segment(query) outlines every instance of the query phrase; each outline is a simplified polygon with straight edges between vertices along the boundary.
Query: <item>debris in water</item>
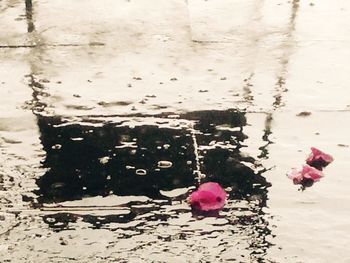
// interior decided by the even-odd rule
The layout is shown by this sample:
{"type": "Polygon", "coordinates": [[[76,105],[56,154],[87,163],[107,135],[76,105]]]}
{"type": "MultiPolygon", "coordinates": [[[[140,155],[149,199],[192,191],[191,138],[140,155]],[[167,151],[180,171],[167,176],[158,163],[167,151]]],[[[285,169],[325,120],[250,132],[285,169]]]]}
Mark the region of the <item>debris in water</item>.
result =
{"type": "Polygon", "coordinates": [[[302,117],[306,117],[311,115],[311,112],[305,111],[303,111],[299,113],[295,116],[302,117]]]}

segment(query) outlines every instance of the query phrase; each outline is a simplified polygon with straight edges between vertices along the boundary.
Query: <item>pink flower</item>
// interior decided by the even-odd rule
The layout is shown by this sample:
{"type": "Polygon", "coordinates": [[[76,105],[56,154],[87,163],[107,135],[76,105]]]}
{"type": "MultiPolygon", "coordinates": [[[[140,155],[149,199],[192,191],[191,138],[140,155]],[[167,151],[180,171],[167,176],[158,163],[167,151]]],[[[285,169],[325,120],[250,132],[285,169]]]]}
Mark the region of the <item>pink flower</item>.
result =
{"type": "Polygon", "coordinates": [[[288,178],[292,179],[295,185],[296,184],[300,184],[303,186],[311,186],[314,182],[319,181],[320,178],[323,177],[323,173],[319,170],[315,168],[308,165],[303,165],[302,168],[296,169],[298,168],[294,168],[287,174],[288,178]]]}
{"type": "Polygon", "coordinates": [[[193,192],[189,197],[188,200],[192,208],[198,211],[211,211],[218,210],[222,209],[225,203],[226,199],[226,193],[224,190],[218,183],[209,182],[203,184],[199,186],[198,190],[193,192]]]}
{"type": "Polygon", "coordinates": [[[311,148],[311,153],[307,159],[306,162],[307,164],[320,170],[325,167],[334,160],[332,156],[323,152],[316,148],[312,147],[311,148]]]}

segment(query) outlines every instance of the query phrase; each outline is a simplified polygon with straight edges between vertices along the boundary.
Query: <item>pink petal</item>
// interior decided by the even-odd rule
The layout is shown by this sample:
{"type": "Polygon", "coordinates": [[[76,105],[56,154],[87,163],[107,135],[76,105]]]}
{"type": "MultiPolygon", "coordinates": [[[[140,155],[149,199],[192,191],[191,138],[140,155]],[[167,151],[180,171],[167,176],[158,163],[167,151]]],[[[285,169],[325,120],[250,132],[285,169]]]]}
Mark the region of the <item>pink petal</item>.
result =
{"type": "Polygon", "coordinates": [[[325,161],[329,163],[333,161],[334,160],[332,156],[323,152],[320,150],[314,147],[311,147],[311,152],[312,150],[313,155],[323,159],[325,161]]]}
{"type": "Polygon", "coordinates": [[[193,192],[188,199],[189,202],[192,207],[197,210],[204,211],[218,210],[223,208],[226,198],[226,192],[222,189],[220,185],[216,183],[205,183],[200,186],[197,191],[193,192]]]}
{"type": "Polygon", "coordinates": [[[323,177],[323,173],[319,170],[313,167],[306,164],[307,165],[304,165],[300,168],[294,168],[288,173],[287,174],[288,178],[292,179],[295,185],[296,184],[302,184],[306,183],[307,180],[312,180],[313,182],[318,181],[319,181],[320,178],[323,177]]]}
{"type": "Polygon", "coordinates": [[[323,173],[319,170],[315,168],[308,165],[304,165],[302,170],[302,174],[303,178],[310,179],[314,180],[312,181],[318,181],[322,176],[323,178],[323,173]]]}
{"type": "Polygon", "coordinates": [[[288,174],[287,172],[287,177],[292,180],[293,180],[294,185],[295,184],[299,184],[301,183],[303,179],[302,170],[301,168],[297,169],[298,168],[293,168],[288,174]]]}
{"type": "Polygon", "coordinates": [[[226,193],[222,187],[217,183],[212,182],[208,182],[199,186],[198,190],[208,191],[211,192],[217,196],[224,200],[226,199],[226,193]]]}
{"type": "Polygon", "coordinates": [[[332,156],[323,152],[320,150],[314,147],[311,147],[311,153],[306,160],[306,163],[310,165],[311,166],[321,169],[324,167],[325,167],[334,160],[332,156]]]}

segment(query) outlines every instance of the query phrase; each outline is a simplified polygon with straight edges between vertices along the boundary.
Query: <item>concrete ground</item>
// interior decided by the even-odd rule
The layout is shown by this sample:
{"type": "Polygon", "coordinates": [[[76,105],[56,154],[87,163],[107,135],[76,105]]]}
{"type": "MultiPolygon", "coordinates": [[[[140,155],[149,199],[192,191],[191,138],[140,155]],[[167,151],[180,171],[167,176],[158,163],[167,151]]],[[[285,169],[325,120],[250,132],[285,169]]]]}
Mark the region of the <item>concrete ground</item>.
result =
{"type": "MultiPolygon", "coordinates": [[[[0,162],[0,262],[227,262],[350,262],[347,246],[350,238],[350,200],[347,187],[350,183],[347,171],[350,154],[349,142],[350,124],[349,62],[350,58],[350,2],[339,0],[307,1],[251,0],[114,0],[93,1],[1,0],[0,5],[0,162]],[[152,219],[140,216],[125,223],[112,223],[102,228],[91,227],[91,222],[77,220],[71,228],[58,230],[52,227],[50,216],[62,213],[90,216],[123,215],[126,209],[113,207],[126,202],[121,196],[97,197],[90,203],[67,204],[37,209],[24,196],[35,201],[36,180],[51,168],[42,166],[45,156],[38,116],[62,116],[72,121],[85,117],[120,118],[135,123],[145,122],[159,125],[159,118],[170,122],[183,114],[198,111],[226,111],[231,109],[244,113],[247,121],[244,131],[247,137],[242,153],[259,160],[265,168],[272,168],[263,174],[271,184],[261,219],[271,230],[263,239],[264,248],[252,245],[254,241],[246,231],[232,225],[225,216],[235,218],[240,202],[230,201],[223,218],[195,221],[184,202],[160,205],[146,197],[130,197],[127,202],[144,202],[153,208],[152,213],[163,213],[171,215],[166,225],[155,223],[143,223],[152,219]],[[325,179],[301,193],[284,175],[289,169],[302,163],[311,146],[316,146],[332,154],[336,160],[325,172],[325,179]],[[179,217],[173,216],[176,208],[184,212],[179,217]],[[103,213],[93,209],[90,207],[104,207],[103,213]],[[203,238],[204,232],[211,234],[203,238]],[[181,238],[186,231],[187,237],[181,238]]],[[[187,117],[177,122],[191,129],[187,117]]]]}

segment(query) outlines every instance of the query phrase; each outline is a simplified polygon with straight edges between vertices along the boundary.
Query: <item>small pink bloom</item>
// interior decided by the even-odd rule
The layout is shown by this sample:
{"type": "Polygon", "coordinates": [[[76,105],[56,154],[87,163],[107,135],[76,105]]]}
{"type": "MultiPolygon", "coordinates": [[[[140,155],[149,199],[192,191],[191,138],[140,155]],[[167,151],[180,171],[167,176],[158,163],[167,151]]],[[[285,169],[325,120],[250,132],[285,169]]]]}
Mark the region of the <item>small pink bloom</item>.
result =
{"type": "Polygon", "coordinates": [[[294,185],[295,184],[301,184],[301,183],[303,179],[302,172],[302,168],[293,168],[288,174],[287,172],[287,177],[292,180],[293,180],[294,185]]]}
{"type": "Polygon", "coordinates": [[[222,209],[225,203],[226,197],[226,193],[224,190],[218,183],[209,182],[203,184],[199,186],[198,190],[193,192],[189,197],[188,200],[193,209],[200,211],[209,211],[218,210],[222,209]]]}
{"type": "Polygon", "coordinates": [[[312,147],[311,148],[311,153],[307,159],[306,162],[307,164],[320,170],[325,167],[334,160],[332,156],[323,152],[316,148],[312,147]]]}
{"type": "Polygon", "coordinates": [[[287,174],[288,178],[292,179],[295,185],[296,184],[300,184],[304,186],[312,185],[314,182],[319,181],[320,178],[323,177],[323,173],[319,170],[315,168],[308,165],[303,165],[302,168],[296,169],[298,168],[294,168],[287,174]]]}

